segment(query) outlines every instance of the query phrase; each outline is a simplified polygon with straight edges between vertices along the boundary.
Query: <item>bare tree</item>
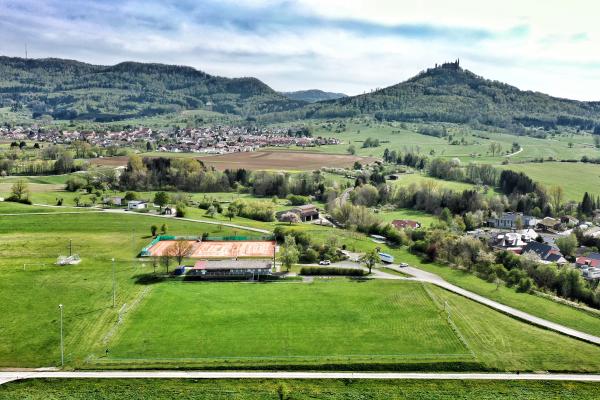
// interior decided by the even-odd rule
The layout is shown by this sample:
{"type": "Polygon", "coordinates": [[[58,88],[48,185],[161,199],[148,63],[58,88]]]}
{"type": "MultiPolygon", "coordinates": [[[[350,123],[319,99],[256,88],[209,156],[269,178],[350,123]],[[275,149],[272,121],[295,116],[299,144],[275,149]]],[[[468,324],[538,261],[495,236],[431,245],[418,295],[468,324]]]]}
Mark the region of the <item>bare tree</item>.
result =
{"type": "Polygon", "coordinates": [[[167,249],[168,253],[170,251],[172,255],[176,258],[179,265],[180,265],[185,257],[191,252],[192,246],[190,242],[186,240],[177,240],[167,249]]]}
{"type": "Polygon", "coordinates": [[[19,201],[21,200],[28,199],[29,197],[29,188],[28,184],[25,180],[21,179],[20,179],[12,185],[11,190],[11,196],[15,198],[15,199],[19,201]]]}

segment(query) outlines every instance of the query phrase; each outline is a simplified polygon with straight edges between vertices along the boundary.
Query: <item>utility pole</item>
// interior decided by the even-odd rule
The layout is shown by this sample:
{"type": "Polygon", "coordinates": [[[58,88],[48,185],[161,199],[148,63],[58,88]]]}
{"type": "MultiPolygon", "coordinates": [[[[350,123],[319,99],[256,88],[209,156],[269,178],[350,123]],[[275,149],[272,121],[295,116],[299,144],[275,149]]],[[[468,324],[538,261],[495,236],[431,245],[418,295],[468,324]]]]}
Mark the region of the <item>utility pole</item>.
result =
{"type": "Polygon", "coordinates": [[[63,329],[63,305],[59,303],[60,317],[60,341],[61,361],[61,367],[64,367],[64,350],[63,329]]]}
{"type": "Polygon", "coordinates": [[[72,239],[69,239],[69,256],[72,256],[72,239]]]}
{"type": "Polygon", "coordinates": [[[134,229],[132,229],[132,249],[133,257],[134,261],[136,257],[135,244],[135,238],[134,229]]]}
{"type": "Polygon", "coordinates": [[[112,261],[112,277],[113,301],[113,309],[116,305],[116,289],[115,270],[115,260],[113,256],[112,261]]]}

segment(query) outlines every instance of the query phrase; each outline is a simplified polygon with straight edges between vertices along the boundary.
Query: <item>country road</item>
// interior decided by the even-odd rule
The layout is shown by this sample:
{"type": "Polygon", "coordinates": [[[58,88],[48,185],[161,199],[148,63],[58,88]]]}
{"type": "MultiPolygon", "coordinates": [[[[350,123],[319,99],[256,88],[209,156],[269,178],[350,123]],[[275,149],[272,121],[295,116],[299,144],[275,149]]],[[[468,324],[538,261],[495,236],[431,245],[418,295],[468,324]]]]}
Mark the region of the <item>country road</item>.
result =
{"type": "Polygon", "coordinates": [[[547,329],[593,344],[600,345],[600,337],[585,333],[532,315],[482,296],[459,287],[446,281],[437,275],[412,267],[407,267],[401,268],[391,265],[387,267],[410,275],[423,282],[428,282],[472,300],[513,317],[540,327],[547,329]]]}
{"type": "Polygon", "coordinates": [[[415,373],[359,372],[287,372],[283,371],[267,372],[245,372],[225,371],[221,372],[189,371],[150,371],[33,371],[11,372],[0,372],[0,385],[15,380],[48,378],[77,379],[372,379],[383,380],[390,379],[397,380],[401,379],[410,380],[510,380],[533,381],[567,381],[600,382],[600,375],[588,374],[546,374],[526,373],[522,374],[510,373],[415,373]]]}
{"type": "MultiPolygon", "coordinates": [[[[158,218],[174,219],[184,221],[223,226],[250,231],[266,234],[271,234],[271,231],[263,229],[245,226],[226,222],[201,219],[181,218],[177,218],[173,216],[152,214],[146,213],[141,213],[126,211],[122,209],[86,209],[86,211],[71,211],[49,212],[14,213],[6,213],[0,214],[0,216],[13,216],[36,215],[50,215],[73,214],[102,213],[109,213],[127,215],[134,215],[158,218]]],[[[43,204],[32,204],[35,206],[52,208],[79,209],[76,207],[55,206],[43,204]]]]}

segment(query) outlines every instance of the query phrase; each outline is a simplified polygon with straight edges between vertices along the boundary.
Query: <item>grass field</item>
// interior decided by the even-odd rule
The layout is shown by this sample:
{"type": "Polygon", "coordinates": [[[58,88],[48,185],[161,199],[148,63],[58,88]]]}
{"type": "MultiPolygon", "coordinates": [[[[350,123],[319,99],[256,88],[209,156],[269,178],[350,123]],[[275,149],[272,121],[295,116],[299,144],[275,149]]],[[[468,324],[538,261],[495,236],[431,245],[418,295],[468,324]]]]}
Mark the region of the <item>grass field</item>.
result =
{"type": "Polygon", "coordinates": [[[27,366],[56,365],[58,358],[58,303],[65,305],[65,339],[68,363],[75,364],[80,363],[95,346],[102,346],[102,338],[115,321],[122,305],[130,302],[146,290],[144,286],[135,282],[153,270],[147,262],[133,261],[133,257],[149,240],[149,225],[167,223],[171,234],[226,234],[234,232],[218,226],[172,220],[164,221],[144,216],[87,213],[64,215],[34,215],[0,216],[0,278],[2,285],[0,292],[0,311],[4,321],[0,326],[0,366],[27,366]],[[60,267],[53,265],[58,255],[67,253],[70,238],[73,244],[73,252],[81,255],[82,261],[79,265],[60,267]],[[112,309],[111,257],[116,257],[117,307],[112,309]]]}
{"type": "MultiPolygon", "coordinates": [[[[147,244],[150,225],[167,222],[170,235],[230,234],[233,230],[218,226],[173,220],[160,220],[142,215],[92,213],[63,215],[24,215],[0,217],[0,281],[0,311],[6,323],[0,325],[0,366],[35,367],[58,365],[58,303],[65,306],[66,365],[79,368],[198,367],[230,368],[248,366],[298,365],[320,368],[331,366],[417,369],[421,368],[444,369],[473,368],[516,370],[600,371],[600,348],[522,323],[478,304],[434,287],[405,282],[318,280],[312,284],[299,282],[262,284],[224,283],[206,284],[148,279],[153,269],[149,261],[133,261],[134,254],[147,244]],[[83,260],[78,266],[61,267],[52,265],[58,255],[67,253],[70,238],[83,260]],[[116,308],[112,307],[111,257],[116,257],[116,308]],[[443,309],[446,302],[450,305],[452,326],[448,325],[443,309]]],[[[465,276],[463,287],[473,290],[530,312],[593,333],[597,332],[598,319],[590,319],[588,314],[541,298],[516,293],[504,288],[494,293],[491,284],[465,276]]],[[[361,234],[309,225],[298,225],[316,240],[337,236],[352,250],[363,250],[376,245],[361,234]]],[[[400,260],[419,265],[405,250],[385,248],[400,260]]]]}
{"type": "Polygon", "coordinates": [[[399,219],[403,219],[414,220],[420,222],[422,227],[427,227],[439,220],[435,216],[421,211],[408,209],[399,209],[391,211],[385,210],[380,211],[377,215],[384,221],[389,222],[399,219]]]}
{"type": "Polygon", "coordinates": [[[171,359],[204,359],[208,362],[222,358],[244,361],[255,361],[259,360],[297,362],[317,359],[326,362],[413,361],[473,360],[469,351],[454,332],[420,283],[406,282],[351,282],[336,280],[332,281],[316,281],[312,284],[295,283],[262,285],[251,285],[243,283],[166,284],[156,287],[136,312],[129,317],[110,346],[110,359],[144,359],[149,361],[171,359]],[[179,321],[177,325],[160,328],[166,320],[179,321]]]}
{"type": "Polygon", "coordinates": [[[420,400],[543,400],[572,398],[582,400],[598,399],[598,383],[536,381],[469,381],[447,380],[434,381],[410,380],[217,380],[132,379],[82,380],[42,379],[14,382],[0,386],[0,396],[5,400],[38,399],[50,400],[61,399],[175,399],[205,399],[252,400],[291,399],[297,400],[310,399],[336,400],[345,399],[420,400]]]}
{"type": "Polygon", "coordinates": [[[395,181],[387,181],[394,187],[400,188],[408,186],[412,184],[420,185],[426,183],[434,186],[434,187],[452,190],[457,191],[461,191],[476,188],[472,184],[460,182],[444,180],[431,177],[417,173],[413,174],[409,174],[401,175],[399,179],[395,181]]]}
{"type": "Polygon", "coordinates": [[[457,157],[464,162],[472,161],[499,164],[506,158],[514,142],[519,143],[523,151],[508,158],[517,161],[526,161],[541,157],[545,158],[552,157],[556,159],[579,159],[584,155],[595,157],[600,156],[600,151],[594,148],[592,134],[582,134],[564,133],[543,139],[537,139],[532,137],[512,135],[495,131],[478,131],[461,125],[445,124],[447,130],[454,140],[465,140],[459,145],[450,145],[447,138],[440,138],[419,134],[418,130],[421,124],[404,124],[398,123],[355,120],[343,120],[346,129],[341,132],[335,132],[325,128],[329,125],[322,120],[304,121],[311,128],[314,136],[331,136],[342,140],[342,145],[328,146],[321,151],[345,153],[350,144],[354,145],[358,155],[381,157],[385,148],[402,152],[413,151],[428,155],[449,158],[457,157]],[[380,146],[375,148],[362,148],[362,143],[369,137],[380,140],[380,146]],[[493,142],[500,143],[502,151],[494,156],[489,153],[489,145],[493,142]],[[569,148],[569,142],[574,145],[569,148]]]}
{"type": "Polygon", "coordinates": [[[541,183],[547,187],[556,186],[560,186],[564,189],[565,200],[573,200],[578,202],[582,200],[583,195],[586,191],[595,196],[600,195],[600,165],[595,164],[573,163],[546,162],[542,163],[513,164],[503,167],[519,172],[523,172],[535,181],[541,183]]]}

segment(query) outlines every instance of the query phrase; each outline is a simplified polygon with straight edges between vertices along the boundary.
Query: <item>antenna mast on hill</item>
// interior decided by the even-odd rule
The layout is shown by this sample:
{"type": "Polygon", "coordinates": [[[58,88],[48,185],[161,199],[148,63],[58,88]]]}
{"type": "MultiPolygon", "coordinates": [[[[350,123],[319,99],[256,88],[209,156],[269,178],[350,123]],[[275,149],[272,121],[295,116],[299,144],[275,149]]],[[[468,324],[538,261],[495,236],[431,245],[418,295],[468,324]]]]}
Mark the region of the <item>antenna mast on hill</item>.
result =
{"type": "Polygon", "coordinates": [[[28,57],[28,53],[27,42],[25,42],[25,58],[27,61],[28,57]]]}

